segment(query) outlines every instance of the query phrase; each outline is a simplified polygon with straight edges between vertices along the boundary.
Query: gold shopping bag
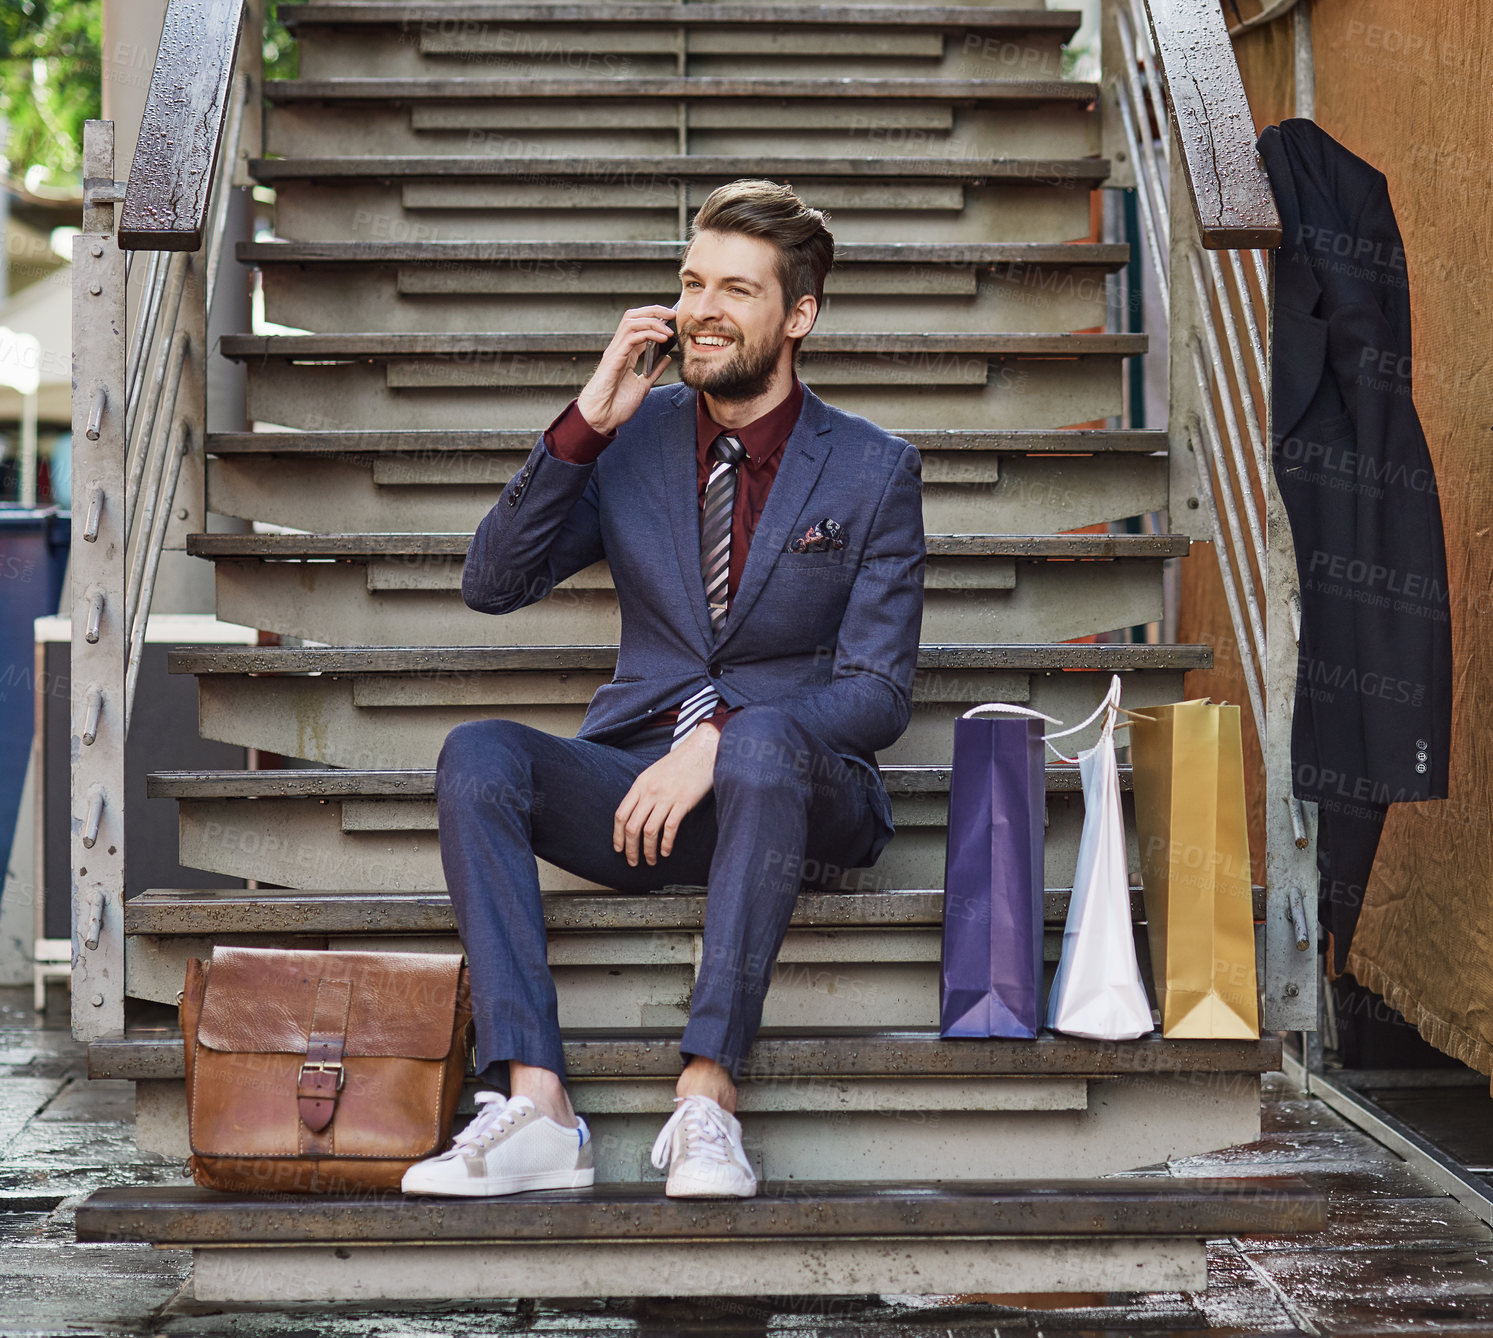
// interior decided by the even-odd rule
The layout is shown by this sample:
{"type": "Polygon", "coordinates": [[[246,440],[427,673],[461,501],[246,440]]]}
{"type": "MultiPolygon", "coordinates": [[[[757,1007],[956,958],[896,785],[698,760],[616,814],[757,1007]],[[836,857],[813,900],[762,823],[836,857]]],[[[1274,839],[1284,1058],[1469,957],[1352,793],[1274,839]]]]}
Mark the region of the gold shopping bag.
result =
{"type": "Polygon", "coordinates": [[[1240,708],[1204,699],[1145,709],[1143,718],[1132,717],[1130,732],[1135,808],[1151,957],[1164,1037],[1252,1039],[1260,1037],[1250,861],[1244,790],[1240,708]]]}

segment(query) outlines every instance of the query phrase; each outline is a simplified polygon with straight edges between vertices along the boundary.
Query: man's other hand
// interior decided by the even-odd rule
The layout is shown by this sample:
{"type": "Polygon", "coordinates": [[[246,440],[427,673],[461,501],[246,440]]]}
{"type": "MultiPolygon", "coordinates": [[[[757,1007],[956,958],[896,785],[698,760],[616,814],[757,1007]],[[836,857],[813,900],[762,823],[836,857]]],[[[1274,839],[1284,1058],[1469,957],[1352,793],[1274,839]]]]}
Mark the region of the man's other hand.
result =
{"type": "Polygon", "coordinates": [[[713,768],[720,735],[719,727],[707,720],[696,726],[681,744],[650,765],[638,775],[614,815],[614,851],[626,854],[629,865],[638,865],[640,848],[649,865],[657,864],[658,856],[669,857],[681,821],[713,789],[713,768]]]}

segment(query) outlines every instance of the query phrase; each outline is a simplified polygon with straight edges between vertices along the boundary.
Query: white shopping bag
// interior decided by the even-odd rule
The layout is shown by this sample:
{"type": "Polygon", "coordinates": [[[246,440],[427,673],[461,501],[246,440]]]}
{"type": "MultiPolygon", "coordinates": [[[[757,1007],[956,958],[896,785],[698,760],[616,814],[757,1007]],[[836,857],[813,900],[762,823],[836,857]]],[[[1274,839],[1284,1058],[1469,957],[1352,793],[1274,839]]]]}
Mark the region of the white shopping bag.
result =
{"type": "Polygon", "coordinates": [[[1063,733],[1077,732],[1103,712],[1104,722],[1099,740],[1075,759],[1079,765],[1084,798],[1084,815],[1079,851],[1059,963],[1048,999],[1046,1026],[1065,1033],[1097,1040],[1134,1039],[1153,1031],[1152,1013],[1140,973],[1133,935],[1123,820],[1114,738],[1122,680],[1115,675],[1103,704],[1086,722],[1063,733]]]}

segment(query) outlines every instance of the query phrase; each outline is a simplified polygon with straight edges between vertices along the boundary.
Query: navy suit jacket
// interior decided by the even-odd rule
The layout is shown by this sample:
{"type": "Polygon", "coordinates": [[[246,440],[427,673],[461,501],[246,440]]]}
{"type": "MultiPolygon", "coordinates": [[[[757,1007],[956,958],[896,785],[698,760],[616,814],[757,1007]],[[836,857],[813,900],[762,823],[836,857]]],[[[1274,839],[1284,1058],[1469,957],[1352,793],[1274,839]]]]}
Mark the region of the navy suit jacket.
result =
{"type": "Polygon", "coordinates": [[[865,770],[880,829],[866,864],[873,862],[893,833],[891,810],[874,754],[893,743],[907,728],[921,627],[925,551],[919,452],[865,418],[830,406],[808,388],[752,540],[740,583],[718,638],[712,634],[701,573],[695,391],[682,383],[654,388],[596,461],[578,465],[551,456],[541,435],[526,463],[476,530],[463,570],[462,595],[472,609],[501,615],[534,603],[567,577],[605,558],[621,605],[621,637],[616,676],[595,693],[577,737],[614,743],[711,682],[729,707],[767,701],[787,712],[846,761],[865,770]],[[842,526],[844,548],[793,552],[792,540],[826,517],[842,526]]]}

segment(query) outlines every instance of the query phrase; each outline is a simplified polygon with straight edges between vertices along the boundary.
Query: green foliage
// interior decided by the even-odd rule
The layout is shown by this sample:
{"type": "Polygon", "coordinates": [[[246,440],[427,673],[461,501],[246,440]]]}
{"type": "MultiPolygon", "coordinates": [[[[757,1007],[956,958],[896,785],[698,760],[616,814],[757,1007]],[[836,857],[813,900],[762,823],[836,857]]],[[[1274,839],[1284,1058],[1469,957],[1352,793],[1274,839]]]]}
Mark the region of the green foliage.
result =
{"type": "Polygon", "coordinates": [[[280,0],[267,0],[263,48],[264,80],[298,77],[298,50],[296,42],[277,17],[280,0]]]}
{"type": "MultiPolygon", "coordinates": [[[[10,139],[0,150],[10,163],[10,176],[20,178],[34,165],[47,167],[51,185],[81,187],[81,146],[84,120],[101,117],[102,0],[0,0],[0,112],[9,122],[10,139]]],[[[277,17],[279,0],[267,0],[263,40],[264,78],[294,78],[299,64],[296,43],[277,17]]]]}
{"type": "Polygon", "coordinates": [[[5,151],[15,177],[37,163],[48,168],[55,185],[79,179],[83,122],[100,113],[101,5],[95,0],[4,0],[0,5],[0,112],[10,123],[10,136],[5,151]]]}

